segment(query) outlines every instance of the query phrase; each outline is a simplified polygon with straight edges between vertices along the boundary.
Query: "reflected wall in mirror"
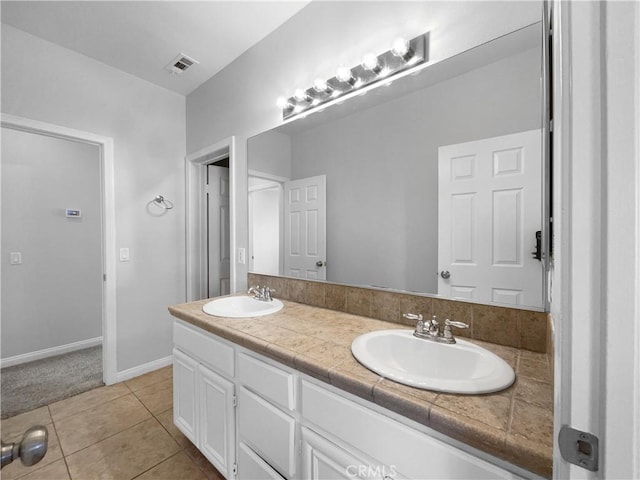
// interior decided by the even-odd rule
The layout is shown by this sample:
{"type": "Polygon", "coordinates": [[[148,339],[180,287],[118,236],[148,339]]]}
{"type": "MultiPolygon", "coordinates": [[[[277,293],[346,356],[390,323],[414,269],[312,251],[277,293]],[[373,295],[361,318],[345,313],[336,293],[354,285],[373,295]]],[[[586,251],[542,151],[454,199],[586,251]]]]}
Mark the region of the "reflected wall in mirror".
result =
{"type": "Polygon", "coordinates": [[[341,284],[381,288],[469,300],[481,303],[544,308],[544,265],[530,253],[536,250],[536,232],[544,230],[542,120],[542,24],[536,24],[480,46],[345,102],[249,139],[249,272],[317,279],[341,284]]]}

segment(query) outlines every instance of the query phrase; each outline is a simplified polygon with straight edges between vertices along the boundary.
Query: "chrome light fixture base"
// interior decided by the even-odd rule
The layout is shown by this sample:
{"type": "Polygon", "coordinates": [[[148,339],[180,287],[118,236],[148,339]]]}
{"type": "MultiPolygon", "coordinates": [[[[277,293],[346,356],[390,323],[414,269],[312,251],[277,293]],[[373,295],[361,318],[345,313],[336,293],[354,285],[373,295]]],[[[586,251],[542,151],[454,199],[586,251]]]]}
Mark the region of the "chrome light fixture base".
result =
{"type": "Polygon", "coordinates": [[[409,40],[408,45],[408,51],[403,55],[398,55],[391,49],[377,56],[377,63],[378,67],[372,70],[367,68],[360,64],[350,69],[351,79],[342,82],[336,75],[326,81],[327,88],[320,91],[312,86],[304,91],[304,95],[292,96],[283,102],[282,112],[283,120],[287,120],[295,116],[307,113],[311,110],[324,104],[377,82],[388,82],[397,74],[424,63],[428,60],[428,40],[429,32],[409,40]]]}

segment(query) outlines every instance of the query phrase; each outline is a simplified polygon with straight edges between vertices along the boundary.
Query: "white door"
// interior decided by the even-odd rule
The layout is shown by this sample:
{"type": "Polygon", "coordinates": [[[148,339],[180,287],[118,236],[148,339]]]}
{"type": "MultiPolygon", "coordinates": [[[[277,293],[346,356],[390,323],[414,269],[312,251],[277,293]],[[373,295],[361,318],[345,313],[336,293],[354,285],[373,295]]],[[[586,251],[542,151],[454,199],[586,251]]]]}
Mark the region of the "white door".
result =
{"type": "Polygon", "coordinates": [[[542,176],[541,134],[538,129],[514,134],[447,146],[439,147],[439,197],[438,294],[449,297],[470,299],[485,302],[542,307],[542,263],[531,255],[536,248],[536,232],[541,230],[542,176]]]}
{"type": "Polygon", "coordinates": [[[207,248],[208,282],[207,293],[208,297],[230,294],[230,237],[229,190],[229,168],[212,165],[207,165],[207,180],[206,190],[207,200],[207,248]]]}
{"type": "Polygon", "coordinates": [[[285,207],[284,218],[285,234],[284,275],[289,276],[322,280],[326,280],[326,175],[285,182],[285,207]]]}

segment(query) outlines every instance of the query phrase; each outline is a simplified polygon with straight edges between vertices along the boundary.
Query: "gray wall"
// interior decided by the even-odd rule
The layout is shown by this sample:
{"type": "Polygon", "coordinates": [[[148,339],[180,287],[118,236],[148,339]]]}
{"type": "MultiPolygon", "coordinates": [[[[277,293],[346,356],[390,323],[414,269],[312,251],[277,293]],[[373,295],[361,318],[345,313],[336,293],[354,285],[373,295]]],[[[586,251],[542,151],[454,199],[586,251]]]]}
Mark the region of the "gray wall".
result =
{"type": "Polygon", "coordinates": [[[98,147],[51,137],[2,128],[2,152],[1,156],[2,180],[2,250],[1,255],[2,281],[2,357],[6,358],[102,336],[102,269],[100,185],[100,159],[98,147]],[[65,218],[65,208],[82,209],[82,218],[65,218]],[[9,265],[10,252],[21,252],[23,264],[9,265]]]}
{"type": "Polygon", "coordinates": [[[248,155],[251,160],[248,168],[253,171],[270,174],[287,179],[291,179],[291,140],[289,136],[276,131],[270,131],[258,136],[252,137],[248,143],[247,149],[248,155]]]}
{"type": "Polygon", "coordinates": [[[437,293],[438,191],[438,147],[540,128],[541,111],[540,82],[540,50],[532,49],[380,105],[292,136],[292,180],[322,174],[327,174],[327,272],[329,281],[359,285],[372,285],[421,292],[437,293]]]}
{"type": "MultiPolygon", "coordinates": [[[[247,247],[247,216],[246,139],[281,124],[281,113],[274,103],[278,97],[291,95],[295,89],[310,85],[316,77],[330,78],[339,64],[356,65],[365,51],[385,51],[396,36],[410,37],[430,31],[430,60],[435,61],[446,58],[497,37],[540,20],[542,11],[542,2],[480,2],[385,2],[365,1],[361,2],[313,2],[207,82],[187,96],[187,152],[193,152],[230,136],[237,136],[236,163],[237,180],[234,185],[237,219],[235,247],[247,247]]],[[[247,265],[237,264],[238,288],[244,288],[247,265]]]]}
{"type": "Polygon", "coordinates": [[[116,306],[117,352],[117,370],[121,371],[171,355],[172,344],[171,318],[166,306],[185,301],[185,182],[184,167],[185,145],[185,97],[179,95],[91,59],[3,24],[2,29],[2,112],[114,138],[116,248],[129,247],[131,256],[130,262],[117,264],[116,306]],[[145,206],[159,193],[174,203],[175,208],[162,217],[151,216],[145,206]]]}

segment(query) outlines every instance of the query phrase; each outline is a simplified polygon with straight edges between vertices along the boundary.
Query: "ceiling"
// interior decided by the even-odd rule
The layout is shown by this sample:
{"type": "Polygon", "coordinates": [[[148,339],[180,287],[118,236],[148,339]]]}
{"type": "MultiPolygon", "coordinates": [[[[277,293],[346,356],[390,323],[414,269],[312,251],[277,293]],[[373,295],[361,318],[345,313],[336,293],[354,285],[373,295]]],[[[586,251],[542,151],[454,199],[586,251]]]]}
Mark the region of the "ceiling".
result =
{"type": "Polygon", "coordinates": [[[165,88],[186,95],[210,78],[308,4],[310,0],[280,1],[93,1],[1,1],[1,22],[87,56],[165,88]],[[200,62],[180,75],[171,74],[164,68],[179,54],[184,54],[200,62]]]}

